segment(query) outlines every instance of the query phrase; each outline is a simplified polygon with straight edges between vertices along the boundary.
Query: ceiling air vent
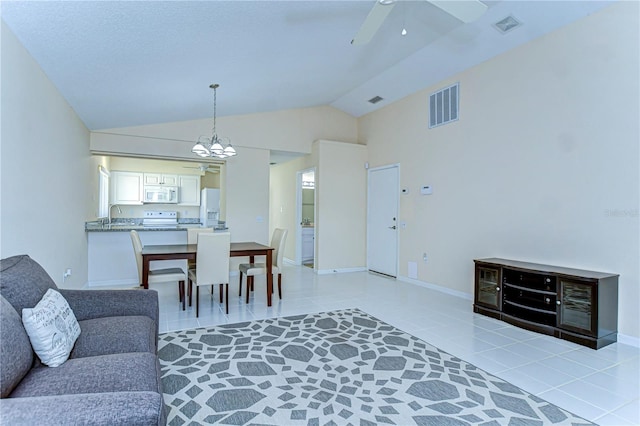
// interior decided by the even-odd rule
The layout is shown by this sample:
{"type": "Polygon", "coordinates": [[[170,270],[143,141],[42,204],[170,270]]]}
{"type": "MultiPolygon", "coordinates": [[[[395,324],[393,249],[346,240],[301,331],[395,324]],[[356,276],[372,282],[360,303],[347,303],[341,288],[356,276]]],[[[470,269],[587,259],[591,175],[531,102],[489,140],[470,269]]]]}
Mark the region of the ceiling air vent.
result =
{"type": "Polygon", "coordinates": [[[511,15],[510,15],[505,18],[493,24],[494,27],[500,32],[504,34],[511,31],[516,28],[523,24],[511,15]]]}
{"type": "Polygon", "coordinates": [[[376,96],[368,100],[369,103],[374,104],[375,104],[383,100],[383,98],[379,96],[376,96]]]}

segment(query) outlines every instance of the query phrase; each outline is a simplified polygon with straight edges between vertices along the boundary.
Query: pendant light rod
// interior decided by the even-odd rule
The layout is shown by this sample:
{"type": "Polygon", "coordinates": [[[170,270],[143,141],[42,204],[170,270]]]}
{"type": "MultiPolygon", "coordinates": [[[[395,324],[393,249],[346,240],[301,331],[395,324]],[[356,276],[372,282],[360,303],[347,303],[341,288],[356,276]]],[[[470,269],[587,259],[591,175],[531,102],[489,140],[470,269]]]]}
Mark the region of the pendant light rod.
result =
{"type": "Polygon", "coordinates": [[[216,83],[217,84],[212,84],[209,86],[214,92],[214,97],[213,118],[213,132],[212,130],[213,135],[216,135],[216,119],[217,93],[217,89],[220,85],[216,83]]]}
{"type": "Polygon", "coordinates": [[[192,148],[192,152],[201,157],[227,158],[237,155],[237,153],[231,144],[229,138],[219,138],[217,134],[217,89],[221,86],[215,82],[209,86],[214,92],[213,119],[213,126],[211,139],[201,135],[196,143],[192,148]],[[223,142],[226,142],[226,146],[223,146],[223,142]]]}

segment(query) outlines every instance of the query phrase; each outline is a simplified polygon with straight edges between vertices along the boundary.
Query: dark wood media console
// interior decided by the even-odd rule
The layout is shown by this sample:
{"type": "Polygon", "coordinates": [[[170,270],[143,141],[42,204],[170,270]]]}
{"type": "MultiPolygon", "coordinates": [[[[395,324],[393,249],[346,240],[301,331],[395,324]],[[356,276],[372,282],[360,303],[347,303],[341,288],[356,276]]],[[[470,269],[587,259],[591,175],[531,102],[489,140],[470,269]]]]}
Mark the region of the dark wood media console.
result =
{"type": "Polygon", "coordinates": [[[618,293],[618,275],[496,258],[475,259],[475,285],[474,312],[493,317],[526,329],[554,336],[596,349],[603,347],[617,341],[618,293]]]}

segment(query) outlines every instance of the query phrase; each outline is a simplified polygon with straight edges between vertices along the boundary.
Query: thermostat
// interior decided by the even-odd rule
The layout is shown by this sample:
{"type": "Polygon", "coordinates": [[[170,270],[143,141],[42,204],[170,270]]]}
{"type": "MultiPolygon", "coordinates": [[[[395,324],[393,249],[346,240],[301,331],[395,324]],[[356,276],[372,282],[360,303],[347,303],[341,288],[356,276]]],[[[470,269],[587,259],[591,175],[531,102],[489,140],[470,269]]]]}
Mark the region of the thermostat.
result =
{"type": "Polygon", "coordinates": [[[431,185],[421,186],[420,193],[423,195],[431,195],[433,191],[431,185]]]}

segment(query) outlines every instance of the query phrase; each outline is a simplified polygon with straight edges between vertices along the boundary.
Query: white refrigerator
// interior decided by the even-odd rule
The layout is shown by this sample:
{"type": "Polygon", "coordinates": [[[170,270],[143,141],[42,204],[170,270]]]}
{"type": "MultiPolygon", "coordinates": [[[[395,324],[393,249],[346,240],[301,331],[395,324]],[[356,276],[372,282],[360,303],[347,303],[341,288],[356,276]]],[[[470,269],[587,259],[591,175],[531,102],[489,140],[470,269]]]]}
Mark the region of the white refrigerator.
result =
{"type": "Polygon", "coordinates": [[[200,209],[200,221],[203,227],[215,227],[218,223],[220,212],[220,190],[212,188],[205,188],[201,190],[200,209]]]}

